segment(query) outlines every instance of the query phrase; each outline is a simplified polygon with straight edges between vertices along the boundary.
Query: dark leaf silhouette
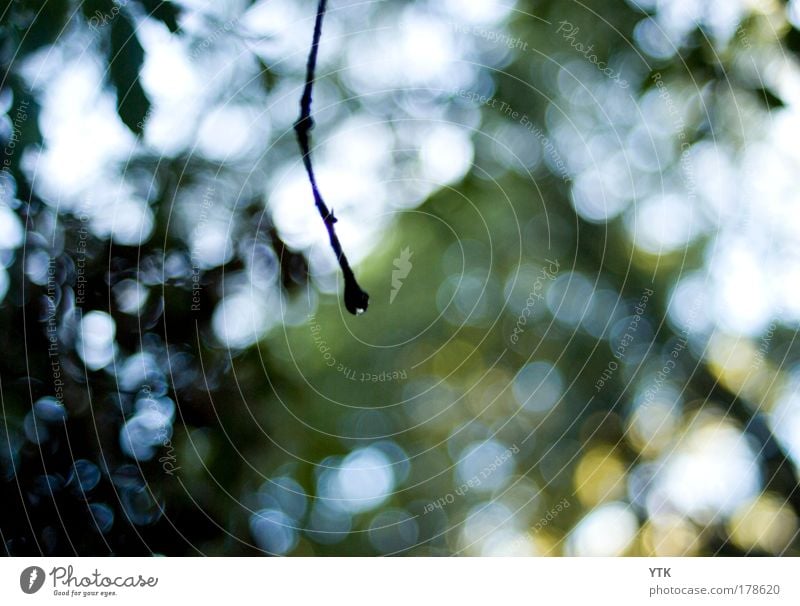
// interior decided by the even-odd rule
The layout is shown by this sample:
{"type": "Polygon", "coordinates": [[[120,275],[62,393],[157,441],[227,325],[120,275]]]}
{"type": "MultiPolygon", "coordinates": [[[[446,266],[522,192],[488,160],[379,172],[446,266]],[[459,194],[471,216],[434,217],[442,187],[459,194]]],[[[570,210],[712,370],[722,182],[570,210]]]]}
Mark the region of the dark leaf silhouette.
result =
{"type": "Polygon", "coordinates": [[[180,9],[174,3],[160,0],[141,0],[141,3],[149,15],[153,18],[163,23],[173,33],[179,30],[177,20],[180,14],[180,9]]]}
{"type": "Polygon", "coordinates": [[[117,111],[124,124],[137,135],[142,133],[145,120],[150,108],[150,102],[141,85],[139,77],[144,58],[144,51],[136,36],[133,25],[127,15],[120,13],[110,24],[109,78],[117,93],[117,111]]]}

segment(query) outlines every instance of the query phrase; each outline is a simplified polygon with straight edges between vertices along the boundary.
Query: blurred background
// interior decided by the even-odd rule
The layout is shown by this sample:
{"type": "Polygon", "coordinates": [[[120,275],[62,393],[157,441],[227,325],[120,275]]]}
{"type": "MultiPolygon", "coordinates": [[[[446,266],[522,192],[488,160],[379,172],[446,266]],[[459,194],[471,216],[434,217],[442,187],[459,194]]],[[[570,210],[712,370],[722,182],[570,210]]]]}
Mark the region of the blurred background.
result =
{"type": "Polygon", "coordinates": [[[548,0],[329,1],[315,88],[313,146],[321,191],[337,216],[341,242],[372,302],[366,315],[351,317],[341,304],[341,276],[311,195],[292,128],[297,115],[317,2],[298,0],[13,0],[0,8],[0,348],[0,540],[8,555],[799,555],[800,347],[795,341],[800,312],[800,62],[800,2],[777,0],[548,0]]]}

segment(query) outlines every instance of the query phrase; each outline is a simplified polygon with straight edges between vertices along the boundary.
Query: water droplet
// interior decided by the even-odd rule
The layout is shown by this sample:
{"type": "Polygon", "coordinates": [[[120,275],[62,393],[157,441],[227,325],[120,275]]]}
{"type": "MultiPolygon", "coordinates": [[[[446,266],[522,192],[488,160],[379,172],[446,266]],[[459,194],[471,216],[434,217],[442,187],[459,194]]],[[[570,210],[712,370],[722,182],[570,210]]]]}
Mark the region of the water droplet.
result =
{"type": "Polygon", "coordinates": [[[104,534],[110,531],[114,522],[114,514],[112,509],[108,505],[101,503],[91,503],[89,507],[94,523],[99,531],[104,534]]]}
{"type": "Polygon", "coordinates": [[[61,402],[54,397],[50,396],[45,396],[36,401],[33,406],[33,410],[36,416],[43,421],[55,423],[65,421],[68,415],[67,411],[61,402]]]}
{"type": "Polygon", "coordinates": [[[126,515],[131,522],[136,525],[147,525],[156,522],[161,516],[163,512],[161,506],[155,499],[147,486],[136,489],[129,489],[124,491],[121,496],[121,502],[123,510],[126,515]]]}
{"type": "Polygon", "coordinates": [[[74,494],[81,495],[94,489],[99,483],[101,476],[99,468],[93,462],[83,459],[76,460],[68,477],[67,482],[74,494]]]}
{"type": "Polygon", "coordinates": [[[35,444],[41,444],[49,439],[49,432],[45,424],[34,415],[31,410],[26,416],[23,422],[23,428],[26,438],[31,442],[35,444]]]}
{"type": "Polygon", "coordinates": [[[250,517],[250,527],[252,535],[261,549],[272,554],[282,555],[292,550],[297,544],[297,532],[294,527],[295,522],[281,511],[273,509],[264,509],[250,517]]]}
{"type": "Polygon", "coordinates": [[[49,496],[52,494],[58,493],[64,486],[64,481],[62,477],[54,474],[42,475],[36,477],[33,482],[32,489],[32,493],[41,496],[49,496]]]}

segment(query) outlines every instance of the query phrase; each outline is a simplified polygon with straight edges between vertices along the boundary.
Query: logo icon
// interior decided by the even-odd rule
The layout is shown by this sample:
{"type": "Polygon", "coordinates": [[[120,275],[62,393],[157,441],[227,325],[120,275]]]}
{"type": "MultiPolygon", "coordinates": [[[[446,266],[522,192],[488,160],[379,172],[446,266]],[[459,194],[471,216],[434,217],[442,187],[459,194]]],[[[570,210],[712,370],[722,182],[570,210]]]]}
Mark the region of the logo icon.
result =
{"type": "Polygon", "coordinates": [[[40,590],[44,583],[45,579],[45,574],[43,569],[37,566],[30,566],[23,570],[20,576],[20,586],[23,592],[27,594],[33,594],[40,590]]]}
{"type": "Polygon", "coordinates": [[[399,256],[393,260],[393,264],[396,269],[392,271],[392,289],[390,295],[389,304],[393,302],[403,284],[403,280],[408,276],[413,266],[410,260],[413,254],[408,246],[401,251],[399,256]]]}

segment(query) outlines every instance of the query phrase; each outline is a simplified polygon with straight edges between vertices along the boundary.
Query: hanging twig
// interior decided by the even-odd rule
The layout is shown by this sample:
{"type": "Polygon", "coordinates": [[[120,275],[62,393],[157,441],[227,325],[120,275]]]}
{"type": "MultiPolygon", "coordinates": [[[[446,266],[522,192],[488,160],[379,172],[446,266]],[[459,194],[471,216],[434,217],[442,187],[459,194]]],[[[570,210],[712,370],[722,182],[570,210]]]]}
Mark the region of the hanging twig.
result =
{"type": "Polygon", "coordinates": [[[323,220],[329,235],[331,245],[344,275],[345,285],[344,299],[347,310],[354,315],[362,313],[367,309],[369,297],[359,286],[342,248],[334,227],[337,220],[334,216],[333,211],[328,209],[319,191],[312,163],[310,147],[310,132],[314,124],[311,114],[312,94],[322,24],[326,10],[327,0],[320,0],[317,11],[312,44],[308,58],[305,85],[300,103],[301,111],[300,116],[294,126],[302,153],[305,167],[311,186],[316,206],[323,220]]]}

